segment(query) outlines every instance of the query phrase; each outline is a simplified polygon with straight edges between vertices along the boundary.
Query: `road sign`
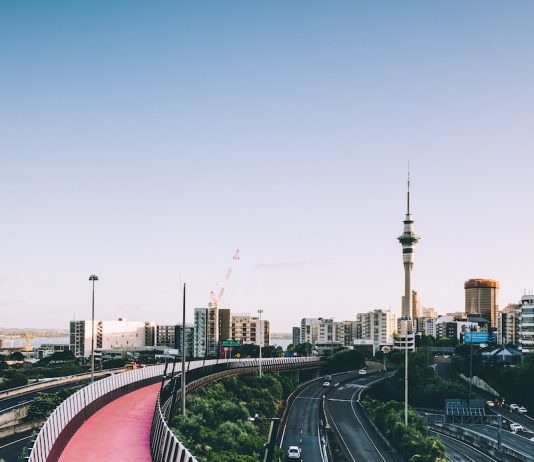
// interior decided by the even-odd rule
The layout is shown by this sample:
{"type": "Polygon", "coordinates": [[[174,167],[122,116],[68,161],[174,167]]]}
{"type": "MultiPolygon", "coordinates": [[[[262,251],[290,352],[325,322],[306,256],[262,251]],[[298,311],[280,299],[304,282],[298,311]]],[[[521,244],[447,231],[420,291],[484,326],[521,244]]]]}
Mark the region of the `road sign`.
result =
{"type": "Polygon", "coordinates": [[[226,340],[222,341],[222,346],[225,347],[236,347],[240,346],[240,341],[234,340],[226,340]]]}

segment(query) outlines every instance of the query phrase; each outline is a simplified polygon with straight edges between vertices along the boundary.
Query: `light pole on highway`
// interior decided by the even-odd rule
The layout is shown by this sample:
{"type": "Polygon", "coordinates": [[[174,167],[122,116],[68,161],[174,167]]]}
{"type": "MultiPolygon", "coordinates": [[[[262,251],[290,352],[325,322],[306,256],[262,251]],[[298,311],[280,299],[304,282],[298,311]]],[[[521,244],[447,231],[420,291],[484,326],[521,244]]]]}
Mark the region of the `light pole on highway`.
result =
{"type": "Polygon", "coordinates": [[[262,317],[263,309],[258,309],[259,317],[260,330],[259,337],[259,349],[260,347],[259,356],[259,375],[261,379],[262,377],[262,330],[263,332],[262,317]]]}
{"type": "Polygon", "coordinates": [[[91,325],[92,329],[91,338],[91,383],[94,382],[94,334],[95,336],[94,320],[95,316],[94,315],[95,299],[94,295],[95,291],[95,281],[98,281],[98,275],[92,274],[89,279],[92,283],[92,318],[91,325]]]}

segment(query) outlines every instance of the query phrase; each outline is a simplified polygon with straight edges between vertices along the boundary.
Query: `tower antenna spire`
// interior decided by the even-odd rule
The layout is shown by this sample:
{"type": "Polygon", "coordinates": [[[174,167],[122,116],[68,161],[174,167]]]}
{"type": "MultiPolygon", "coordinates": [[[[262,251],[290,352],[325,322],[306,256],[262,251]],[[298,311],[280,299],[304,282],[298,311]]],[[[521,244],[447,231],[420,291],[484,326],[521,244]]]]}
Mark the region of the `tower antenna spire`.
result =
{"type": "Polygon", "coordinates": [[[407,186],[407,214],[410,214],[410,163],[408,160],[408,167],[407,186]]]}

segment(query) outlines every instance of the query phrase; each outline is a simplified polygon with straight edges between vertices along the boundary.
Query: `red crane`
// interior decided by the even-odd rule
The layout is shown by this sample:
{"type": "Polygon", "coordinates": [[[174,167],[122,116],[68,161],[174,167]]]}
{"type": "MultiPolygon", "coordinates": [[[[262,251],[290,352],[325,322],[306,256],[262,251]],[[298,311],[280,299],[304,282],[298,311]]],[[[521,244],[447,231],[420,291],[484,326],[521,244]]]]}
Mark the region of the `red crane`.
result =
{"type": "Polygon", "coordinates": [[[232,257],[232,261],[221,284],[221,287],[217,296],[213,290],[210,294],[211,304],[214,306],[219,306],[221,300],[223,296],[225,290],[225,286],[231,275],[234,267],[238,260],[239,260],[240,250],[237,248],[232,257]]]}

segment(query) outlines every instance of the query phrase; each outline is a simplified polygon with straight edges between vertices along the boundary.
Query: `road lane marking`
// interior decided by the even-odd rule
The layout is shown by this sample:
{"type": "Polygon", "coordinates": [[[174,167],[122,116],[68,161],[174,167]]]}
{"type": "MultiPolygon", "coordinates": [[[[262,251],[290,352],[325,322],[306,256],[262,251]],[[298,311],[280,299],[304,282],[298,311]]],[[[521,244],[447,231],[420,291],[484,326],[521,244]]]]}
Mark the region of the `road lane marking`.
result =
{"type": "Polygon", "coordinates": [[[384,462],[388,462],[386,460],[378,449],[374,442],[372,440],[369,434],[358,417],[356,412],[354,408],[352,400],[353,400],[356,393],[359,393],[358,398],[358,402],[360,401],[361,393],[363,392],[364,388],[360,389],[362,390],[358,390],[352,395],[351,400],[351,408],[353,412],[355,417],[371,443],[377,452],[378,454],[384,462]]]}
{"type": "Polygon", "coordinates": [[[0,450],[1,449],[7,448],[6,447],[11,445],[22,441],[32,437],[32,435],[29,435],[29,436],[22,438],[12,442],[6,444],[2,446],[0,446],[0,450]]]}
{"type": "MultiPolygon", "coordinates": [[[[460,440],[457,440],[457,439],[441,433],[437,431],[433,430],[430,430],[430,432],[435,433],[445,438],[452,440],[456,443],[460,445],[464,445],[477,452],[481,454],[488,459],[497,462],[497,460],[484,453],[476,448],[476,447],[468,445],[460,440]]],[[[470,456],[465,455],[468,457],[470,456]]]]}

